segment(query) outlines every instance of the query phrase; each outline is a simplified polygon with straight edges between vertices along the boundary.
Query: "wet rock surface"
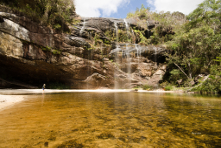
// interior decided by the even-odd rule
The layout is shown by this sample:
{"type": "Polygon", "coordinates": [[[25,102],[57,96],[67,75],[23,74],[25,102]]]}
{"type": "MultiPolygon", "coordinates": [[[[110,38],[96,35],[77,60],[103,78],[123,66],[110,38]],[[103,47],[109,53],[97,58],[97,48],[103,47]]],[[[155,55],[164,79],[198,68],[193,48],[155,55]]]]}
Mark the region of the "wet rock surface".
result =
{"type": "MultiPolygon", "coordinates": [[[[0,65],[1,78],[11,82],[16,80],[32,86],[40,86],[44,83],[61,83],[73,88],[99,88],[103,87],[108,88],[116,88],[115,82],[120,88],[124,88],[134,84],[141,85],[148,82],[151,85],[157,85],[159,77],[160,77],[165,73],[158,74],[165,60],[164,53],[168,51],[163,47],[150,45],[146,46],[129,43],[118,43],[116,37],[116,24],[119,29],[127,30],[126,21],[128,26],[136,26],[142,28],[136,24],[136,20],[131,19],[93,18],[78,18],[79,22],[69,26],[71,32],[67,34],[56,32],[56,31],[31,20],[25,17],[14,14],[2,7],[0,7],[0,65]],[[108,33],[112,33],[112,37],[116,41],[113,41],[108,33]],[[99,39],[95,38],[99,34],[99,39]]],[[[154,26],[156,22],[149,23],[147,27],[154,26]]],[[[5,87],[9,85],[4,85],[5,87]]]]}

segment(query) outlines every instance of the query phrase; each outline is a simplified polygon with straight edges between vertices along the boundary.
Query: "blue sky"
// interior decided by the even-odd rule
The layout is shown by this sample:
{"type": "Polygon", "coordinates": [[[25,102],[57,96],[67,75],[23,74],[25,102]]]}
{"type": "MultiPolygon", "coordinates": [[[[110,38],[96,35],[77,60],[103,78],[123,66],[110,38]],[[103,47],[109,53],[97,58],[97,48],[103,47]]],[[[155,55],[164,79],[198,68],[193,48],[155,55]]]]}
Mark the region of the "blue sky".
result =
{"type": "Polygon", "coordinates": [[[112,13],[109,17],[118,18],[126,18],[127,14],[127,13],[131,12],[135,12],[137,8],[141,8],[142,3],[145,7],[145,8],[150,7],[153,11],[155,8],[154,6],[147,3],[146,0],[130,0],[130,2],[126,4],[124,4],[118,7],[118,11],[116,13],[112,13]]]}
{"type": "Polygon", "coordinates": [[[140,8],[143,3],[145,7],[151,7],[151,10],[159,12],[160,11],[171,11],[169,12],[179,11],[187,15],[197,8],[198,4],[202,3],[205,0],[74,0],[75,5],[77,14],[84,17],[105,17],[122,18],[126,18],[128,12],[133,12],[137,9],[135,8],[140,8]]]}

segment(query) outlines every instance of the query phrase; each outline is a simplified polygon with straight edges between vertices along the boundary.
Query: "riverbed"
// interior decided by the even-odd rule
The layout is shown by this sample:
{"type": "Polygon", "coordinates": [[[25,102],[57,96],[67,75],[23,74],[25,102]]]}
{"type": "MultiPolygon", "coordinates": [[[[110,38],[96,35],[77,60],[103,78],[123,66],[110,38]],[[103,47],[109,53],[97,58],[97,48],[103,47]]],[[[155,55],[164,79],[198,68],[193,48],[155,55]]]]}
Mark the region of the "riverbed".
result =
{"type": "Polygon", "coordinates": [[[6,148],[7,147],[49,147],[53,148],[74,147],[80,148],[83,147],[109,148],[114,147],[132,147],[136,148],[159,147],[221,147],[221,98],[217,97],[206,97],[194,95],[180,94],[153,93],[139,92],[107,92],[81,92],[59,93],[55,94],[47,93],[42,93],[27,95],[23,101],[13,106],[7,108],[0,112],[0,147],[6,148]]]}

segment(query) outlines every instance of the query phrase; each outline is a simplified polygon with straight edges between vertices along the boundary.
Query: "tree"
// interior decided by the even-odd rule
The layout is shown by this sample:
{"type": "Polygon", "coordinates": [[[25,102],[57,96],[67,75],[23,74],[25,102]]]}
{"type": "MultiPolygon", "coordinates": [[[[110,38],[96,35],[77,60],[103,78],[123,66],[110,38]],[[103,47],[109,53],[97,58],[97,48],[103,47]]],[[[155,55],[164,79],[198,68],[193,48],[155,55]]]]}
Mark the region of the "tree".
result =
{"type": "Polygon", "coordinates": [[[12,9],[13,10],[18,13],[21,13],[36,21],[40,21],[42,24],[51,26],[52,27],[58,29],[63,29],[63,25],[64,27],[67,23],[71,23],[72,21],[71,15],[75,10],[74,3],[73,5],[73,0],[32,0],[34,1],[26,0],[12,0],[8,1],[4,0],[0,3],[11,7],[12,9]]]}
{"type": "Polygon", "coordinates": [[[221,16],[220,14],[221,4],[220,0],[205,0],[202,4],[187,17],[190,20],[182,28],[182,29],[177,32],[176,31],[176,35],[172,41],[167,42],[167,47],[171,50],[171,54],[168,54],[168,62],[175,65],[185,74],[188,79],[192,79],[200,73],[210,73],[211,65],[215,63],[212,62],[221,51],[221,34],[220,29],[221,25],[220,20],[221,16]]]}

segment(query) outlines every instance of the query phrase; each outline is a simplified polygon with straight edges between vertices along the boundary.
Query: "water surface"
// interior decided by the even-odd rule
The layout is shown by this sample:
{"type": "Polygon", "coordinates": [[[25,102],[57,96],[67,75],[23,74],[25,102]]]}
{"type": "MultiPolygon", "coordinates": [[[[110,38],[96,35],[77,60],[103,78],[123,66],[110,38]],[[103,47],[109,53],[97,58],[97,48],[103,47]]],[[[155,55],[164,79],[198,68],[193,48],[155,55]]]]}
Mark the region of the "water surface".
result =
{"type": "Polygon", "coordinates": [[[98,148],[131,148],[179,147],[212,147],[216,148],[221,147],[221,99],[216,97],[187,96],[183,95],[159,94],[138,93],[134,92],[126,93],[77,93],[30,95],[24,102],[0,112],[0,148],[37,148],[41,147],[62,148],[79,148],[83,147],[98,148]]]}

